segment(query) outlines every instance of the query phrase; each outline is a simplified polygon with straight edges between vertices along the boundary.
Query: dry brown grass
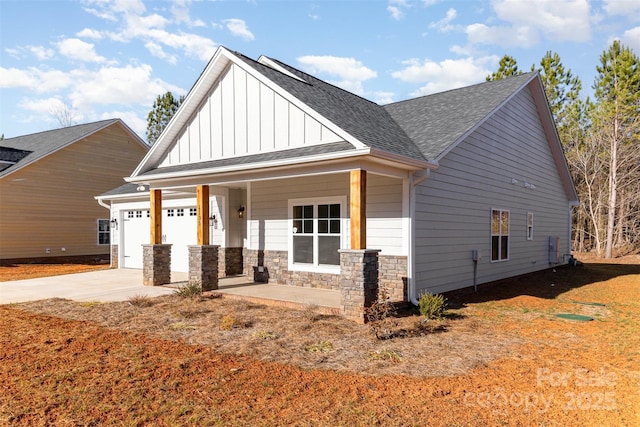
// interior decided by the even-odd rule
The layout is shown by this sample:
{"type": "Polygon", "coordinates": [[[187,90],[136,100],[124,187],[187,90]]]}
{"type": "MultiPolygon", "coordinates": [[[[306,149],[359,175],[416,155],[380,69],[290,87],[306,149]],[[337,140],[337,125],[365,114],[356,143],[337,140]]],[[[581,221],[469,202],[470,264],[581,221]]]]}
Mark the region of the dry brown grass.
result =
{"type": "Polygon", "coordinates": [[[376,341],[368,327],[308,310],[292,310],[221,298],[182,298],[168,296],[152,299],[152,304],[110,303],[89,305],[56,299],[0,307],[0,382],[6,390],[0,402],[0,422],[19,425],[174,425],[178,424],[249,425],[640,425],[640,266],[593,263],[581,268],[550,271],[480,287],[478,294],[456,293],[447,296],[453,307],[444,319],[424,323],[413,311],[400,312],[392,339],[376,341]],[[596,320],[585,323],[566,322],[554,316],[566,312],[591,315],[596,320]],[[503,398],[529,398],[527,407],[518,400],[504,403],[503,398]],[[564,375],[567,381],[554,384],[550,376],[564,375]],[[232,319],[232,328],[223,328],[224,319],[232,319]],[[606,306],[585,304],[598,301],[606,306]]]}

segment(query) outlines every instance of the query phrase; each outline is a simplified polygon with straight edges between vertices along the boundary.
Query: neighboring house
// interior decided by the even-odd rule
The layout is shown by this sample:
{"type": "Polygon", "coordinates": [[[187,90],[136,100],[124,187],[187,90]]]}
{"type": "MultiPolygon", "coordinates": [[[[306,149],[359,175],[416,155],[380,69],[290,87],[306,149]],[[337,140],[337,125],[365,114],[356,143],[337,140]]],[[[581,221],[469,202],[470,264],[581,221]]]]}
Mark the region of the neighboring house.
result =
{"type": "Polygon", "coordinates": [[[110,222],[109,211],[97,204],[94,198],[96,191],[102,192],[121,184],[123,176],[131,172],[148,151],[148,146],[128,127],[120,119],[112,119],[0,140],[0,260],[51,259],[69,259],[74,257],[93,258],[108,257],[110,245],[110,222]]]}
{"type": "Polygon", "coordinates": [[[382,106],[336,87],[271,58],[252,59],[220,47],[161,136],[129,178],[130,184],[98,197],[103,202],[110,201],[113,214],[124,227],[118,229],[116,256],[121,266],[144,268],[145,284],[158,284],[169,281],[168,258],[174,270],[189,271],[192,280],[207,281],[201,264],[211,264],[208,243],[219,246],[218,277],[238,272],[274,283],[340,289],[345,316],[362,319],[362,307],[370,303],[378,286],[385,287],[395,300],[414,300],[424,291],[443,292],[544,269],[568,261],[571,212],[577,198],[538,73],[530,73],[382,106]]]}

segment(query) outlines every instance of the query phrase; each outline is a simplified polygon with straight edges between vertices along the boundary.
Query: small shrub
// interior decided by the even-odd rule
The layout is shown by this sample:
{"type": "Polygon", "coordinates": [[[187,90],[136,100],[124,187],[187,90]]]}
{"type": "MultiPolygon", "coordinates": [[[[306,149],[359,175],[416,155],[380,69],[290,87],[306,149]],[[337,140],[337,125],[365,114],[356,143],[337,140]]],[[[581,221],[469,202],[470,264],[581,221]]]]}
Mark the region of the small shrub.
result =
{"type": "Polygon", "coordinates": [[[419,299],[419,308],[420,314],[428,320],[434,319],[438,319],[443,317],[446,311],[446,299],[440,294],[433,294],[429,292],[423,292],[419,299]]]}
{"type": "Polygon", "coordinates": [[[398,363],[402,361],[402,357],[398,353],[393,350],[386,348],[379,350],[369,352],[368,358],[370,361],[381,360],[386,360],[390,361],[394,363],[398,363]]]}
{"type": "Polygon", "coordinates": [[[172,330],[196,330],[197,328],[196,326],[187,324],[183,322],[177,322],[172,324],[168,327],[172,330]]]}
{"type": "Polygon", "coordinates": [[[230,330],[237,326],[236,324],[237,320],[234,314],[226,314],[221,320],[220,324],[220,328],[224,330],[230,330]]]}
{"type": "Polygon", "coordinates": [[[153,303],[150,297],[143,295],[136,295],[129,298],[128,301],[132,306],[137,307],[149,307],[153,305],[153,303]]]}
{"type": "Polygon", "coordinates": [[[202,290],[201,283],[197,282],[189,282],[179,286],[174,293],[178,296],[182,298],[193,298],[198,297],[202,295],[202,290]]]}
{"type": "Polygon", "coordinates": [[[276,334],[273,333],[269,331],[263,330],[259,331],[258,331],[253,334],[253,337],[258,339],[267,340],[275,339],[277,338],[276,334]]]}
{"type": "Polygon", "coordinates": [[[386,290],[381,288],[378,293],[378,299],[369,307],[365,308],[364,312],[366,321],[369,325],[371,331],[375,336],[379,340],[392,338],[394,334],[394,329],[397,325],[397,321],[393,318],[397,313],[395,305],[390,302],[390,297],[387,293],[386,290]]]}
{"type": "Polygon", "coordinates": [[[302,314],[307,321],[311,323],[315,322],[321,318],[321,316],[319,312],[318,311],[318,305],[316,304],[306,304],[302,310],[302,314]]]}
{"type": "Polygon", "coordinates": [[[320,352],[322,353],[330,351],[333,349],[333,345],[328,341],[319,341],[319,342],[311,344],[305,347],[305,350],[309,352],[320,352]]]}

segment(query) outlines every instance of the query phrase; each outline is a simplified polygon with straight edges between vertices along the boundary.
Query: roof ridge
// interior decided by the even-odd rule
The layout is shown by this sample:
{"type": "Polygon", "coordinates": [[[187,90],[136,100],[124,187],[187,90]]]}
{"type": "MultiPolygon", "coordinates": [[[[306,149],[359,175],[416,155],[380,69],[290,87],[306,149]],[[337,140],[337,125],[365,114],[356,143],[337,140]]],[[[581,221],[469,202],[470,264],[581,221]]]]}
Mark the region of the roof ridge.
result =
{"type": "Polygon", "coordinates": [[[446,94],[457,91],[473,89],[483,85],[499,84],[518,78],[522,78],[523,80],[527,80],[522,77],[526,76],[529,77],[539,72],[537,71],[531,71],[528,72],[506,77],[501,79],[488,81],[480,82],[470,85],[449,89],[444,91],[431,93],[426,95],[410,98],[386,104],[382,107],[392,106],[413,101],[417,101],[429,97],[446,94]]]}
{"type": "Polygon", "coordinates": [[[102,123],[115,122],[121,119],[118,118],[111,118],[113,119],[108,119],[92,122],[79,124],[52,129],[41,131],[23,135],[19,135],[14,137],[6,138],[0,141],[0,144],[9,141],[13,139],[29,137],[47,133],[56,132],[64,130],[69,130],[73,128],[78,128],[82,126],[96,125],[97,124],[102,123]]]}

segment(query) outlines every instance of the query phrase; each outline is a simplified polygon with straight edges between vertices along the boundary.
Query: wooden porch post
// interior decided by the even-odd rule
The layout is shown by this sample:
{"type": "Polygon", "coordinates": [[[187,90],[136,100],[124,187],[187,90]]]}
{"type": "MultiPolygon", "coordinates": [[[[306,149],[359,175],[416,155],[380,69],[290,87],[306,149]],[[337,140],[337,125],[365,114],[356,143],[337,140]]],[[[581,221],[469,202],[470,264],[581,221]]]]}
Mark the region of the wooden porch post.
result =
{"type": "Polygon", "coordinates": [[[196,190],[197,202],[197,245],[209,245],[209,185],[199,185],[196,190]]]}
{"type": "Polygon", "coordinates": [[[150,243],[153,244],[162,244],[162,191],[158,189],[150,190],[150,221],[151,227],[150,234],[151,232],[150,243]]]}
{"type": "Polygon", "coordinates": [[[357,169],[350,172],[350,234],[351,250],[357,250],[366,249],[366,170],[357,169]]]}

